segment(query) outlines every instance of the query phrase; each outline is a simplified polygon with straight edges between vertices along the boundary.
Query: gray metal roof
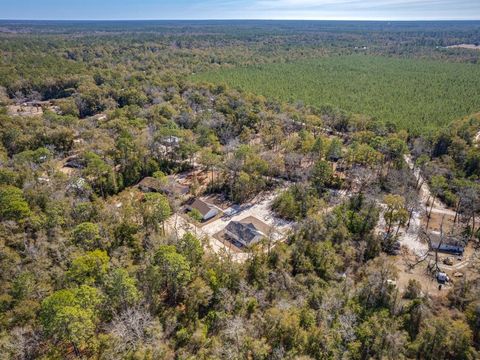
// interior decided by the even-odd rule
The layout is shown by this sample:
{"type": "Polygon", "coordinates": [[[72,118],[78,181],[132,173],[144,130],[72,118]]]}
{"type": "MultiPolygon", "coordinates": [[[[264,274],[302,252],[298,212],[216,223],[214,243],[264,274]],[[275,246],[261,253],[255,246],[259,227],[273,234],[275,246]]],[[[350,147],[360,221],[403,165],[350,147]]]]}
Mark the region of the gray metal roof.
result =
{"type": "Polygon", "coordinates": [[[256,237],[260,236],[264,236],[264,234],[256,228],[254,224],[250,223],[244,223],[236,221],[232,221],[227,225],[226,230],[236,236],[247,244],[253,241],[256,237]]]}

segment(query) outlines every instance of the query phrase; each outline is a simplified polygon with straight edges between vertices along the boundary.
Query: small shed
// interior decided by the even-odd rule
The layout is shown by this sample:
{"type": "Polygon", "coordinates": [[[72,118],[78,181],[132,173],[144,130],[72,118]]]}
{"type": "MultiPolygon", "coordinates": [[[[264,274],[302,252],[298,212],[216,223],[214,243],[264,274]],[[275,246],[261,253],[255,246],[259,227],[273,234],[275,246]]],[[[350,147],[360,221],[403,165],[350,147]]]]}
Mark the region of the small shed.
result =
{"type": "Polygon", "coordinates": [[[215,207],[214,206],[207,203],[200,199],[195,199],[193,203],[192,204],[187,206],[188,211],[197,210],[202,216],[202,221],[206,221],[213,218],[214,217],[219,213],[219,210],[215,207]]]}
{"type": "Polygon", "coordinates": [[[164,145],[168,146],[173,147],[179,146],[180,142],[180,138],[176,136],[166,136],[168,137],[164,137],[161,141],[164,145]]]}
{"type": "Polygon", "coordinates": [[[443,284],[444,284],[449,281],[448,275],[446,273],[442,272],[438,272],[437,277],[437,279],[438,283],[443,284]]]}

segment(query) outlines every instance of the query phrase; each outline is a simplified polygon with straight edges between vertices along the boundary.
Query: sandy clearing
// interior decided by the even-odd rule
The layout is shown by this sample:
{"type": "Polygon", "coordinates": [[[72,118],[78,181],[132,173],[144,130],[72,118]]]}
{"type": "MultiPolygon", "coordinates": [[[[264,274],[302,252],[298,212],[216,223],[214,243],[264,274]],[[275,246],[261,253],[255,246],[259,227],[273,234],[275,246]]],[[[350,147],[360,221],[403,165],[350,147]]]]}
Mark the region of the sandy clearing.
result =
{"type": "MultiPolygon", "coordinates": [[[[421,224],[421,220],[422,216],[421,211],[412,213],[412,218],[410,222],[410,226],[408,229],[402,228],[398,235],[398,240],[401,246],[403,246],[407,248],[417,256],[422,258],[428,251],[428,245],[422,241],[419,237],[419,232],[421,224]]],[[[382,203],[378,203],[382,210],[380,216],[376,229],[377,232],[382,233],[386,232],[386,224],[384,219],[383,214],[386,208],[386,205],[382,203]]]]}
{"type": "Polygon", "coordinates": [[[182,216],[175,214],[169,218],[165,224],[167,231],[174,234],[180,239],[185,233],[189,232],[200,238],[207,240],[207,248],[219,255],[232,258],[232,260],[239,262],[244,262],[248,257],[248,253],[241,253],[233,252],[230,247],[226,246],[220,241],[214,238],[200,228],[192,224],[187,221],[182,216]]]}
{"type": "Polygon", "coordinates": [[[438,283],[435,278],[427,274],[426,267],[428,263],[428,258],[425,262],[418,265],[413,269],[409,269],[405,262],[400,258],[396,261],[396,265],[399,270],[397,279],[396,280],[397,286],[401,294],[406,290],[409,280],[415,280],[419,281],[422,287],[422,291],[424,295],[436,298],[443,298],[447,295],[449,290],[452,286],[452,284],[447,284],[442,286],[442,290],[438,290],[438,283]]]}
{"type": "MultiPolygon", "coordinates": [[[[408,166],[412,171],[414,176],[417,181],[422,184],[419,190],[419,194],[422,205],[426,206],[433,198],[428,183],[421,174],[420,169],[415,167],[414,163],[410,155],[404,155],[404,159],[408,166]]],[[[433,204],[434,208],[438,211],[442,211],[444,210],[448,212],[450,211],[443,202],[437,199],[436,198],[433,204]]],[[[430,207],[432,205],[430,202],[430,207]]]]}
{"type": "Polygon", "coordinates": [[[182,237],[186,232],[190,232],[201,238],[207,239],[209,248],[217,254],[230,257],[233,261],[243,262],[248,258],[249,254],[245,252],[236,252],[213,236],[222,231],[227,226],[230,221],[239,221],[251,216],[256,218],[275,229],[272,234],[267,234],[275,242],[281,241],[292,227],[294,223],[285,221],[278,218],[274,217],[270,209],[273,200],[278,192],[273,192],[256,198],[251,202],[240,205],[235,205],[224,210],[224,216],[210,223],[204,225],[200,228],[190,223],[183,217],[177,214],[169,218],[166,223],[166,228],[178,237],[182,237]]]}
{"type": "Polygon", "coordinates": [[[476,147],[479,147],[480,145],[480,131],[479,131],[474,138],[474,141],[476,145],[476,147]]]}
{"type": "Polygon", "coordinates": [[[421,257],[425,256],[429,249],[427,244],[421,241],[419,237],[419,232],[421,224],[421,211],[417,211],[412,214],[412,218],[410,222],[410,227],[404,232],[399,236],[399,241],[401,245],[406,247],[412,251],[418,256],[421,257]]]}
{"type": "Polygon", "coordinates": [[[236,205],[232,206],[224,211],[225,216],[203,227],[203,230],[210,236],[212,236],[224,229],[230,221],[239,221],[251,216],[255,217],[270,226],[275,228],[274,234],[272,234],[272,238],[276,241],[280,240],[292,226],[294,223],[282,220],[273,216],[272,212],[270,209],[272,203],[277,193],[275,192],[267,195],[266,197],[258,199],[240,206],[236,205]]]}
{"type": "Polygon", "coordinates": [[[459,44],[455,45],[447,46],[447,48],[460,48],[474,50],[480,50],[480,45],[470,44],[459,44]]]}

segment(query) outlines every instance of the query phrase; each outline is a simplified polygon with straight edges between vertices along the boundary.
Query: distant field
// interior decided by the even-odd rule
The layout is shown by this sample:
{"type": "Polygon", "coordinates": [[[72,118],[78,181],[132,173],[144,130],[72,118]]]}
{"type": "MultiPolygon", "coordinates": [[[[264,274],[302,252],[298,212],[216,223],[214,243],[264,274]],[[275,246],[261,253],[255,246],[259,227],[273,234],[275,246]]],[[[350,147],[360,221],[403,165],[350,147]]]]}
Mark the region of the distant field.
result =
{"type": "Polygon", "coordinates": [[[480,111],[480,65],[418,60],[355,55],[351,56],[324,58],[284,64],[275,64],[218,70],[194,75],[192,80],[202,82],[225,83],[233,87],[280,100],[290,102],[302,101],[307,104],[318,106],[329,104],[356,113],[367,114],[378,118],[383,121],[393,121],[403,128],[418,132],[433,130],[463,116],[480,111]]]}
{"type": "Polygon", "coordinates": [[[473,50],[480,50],[480,45],[472,44],[458,44],[460,45],[455,45],[447,46],[447,48],[461,48],[473,50]]]}

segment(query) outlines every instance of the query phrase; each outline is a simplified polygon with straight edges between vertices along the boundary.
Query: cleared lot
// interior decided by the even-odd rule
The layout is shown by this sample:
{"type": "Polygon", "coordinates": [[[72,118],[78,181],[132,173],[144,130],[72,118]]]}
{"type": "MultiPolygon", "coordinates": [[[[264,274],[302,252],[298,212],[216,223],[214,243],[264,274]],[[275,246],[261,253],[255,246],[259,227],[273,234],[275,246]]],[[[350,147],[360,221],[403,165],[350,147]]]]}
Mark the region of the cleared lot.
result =
{"type": "Polygon", "coordinates": [[[185,217],[177,215],[172,216],[167,223],[167,227],[170,231],[175,233],[180,237],[186,232],[191,232],[200,237],[207,238],[210,246],[212,250],[219,254],[225,254],[232,257],[236,261],[245,261],[249,254],[241,250],[229,241],[217,235],[222,234],[229,222],[234,221],[240,221],[249,218],[253,218],[258,219],[259,225],[263,226],[268,233],[266,233],[274,243],[285,239],[289,231],[293,228],[294,223],[283,220],[274,216],[271,210],[271,205],[277,193],[276,191],[271,193],[265,194],[259,196],[250,202],[240,205],[234,205],[224,210],[224,216],[199,227],[192,223],[188,222],[185,217]]]}
{"type": "Polygon", "coordinates": [[[268,225],[274,229],[272,236],[273,241],[277,241],[283,238],[286,234],[293,226],[293,222],[289,222],[278,218],[274,216],[271,210],[271,205],[277,193],[276,192],[255,198],[252,202],[246,203],[242,205],[235,205],[225,210],[224,211],[225,216],[203,227],[203,229],[208,235],[213,236],[225,228],[230,221],[240,221],[248,217],[253,217],[268,225]]]}

